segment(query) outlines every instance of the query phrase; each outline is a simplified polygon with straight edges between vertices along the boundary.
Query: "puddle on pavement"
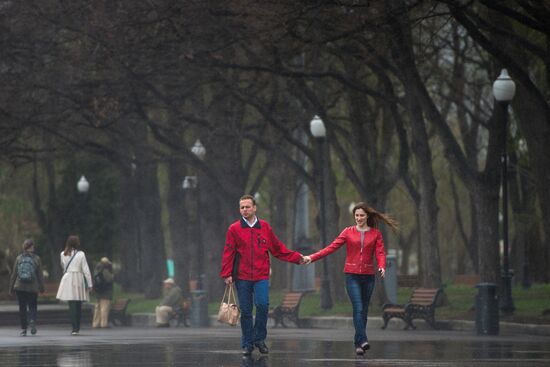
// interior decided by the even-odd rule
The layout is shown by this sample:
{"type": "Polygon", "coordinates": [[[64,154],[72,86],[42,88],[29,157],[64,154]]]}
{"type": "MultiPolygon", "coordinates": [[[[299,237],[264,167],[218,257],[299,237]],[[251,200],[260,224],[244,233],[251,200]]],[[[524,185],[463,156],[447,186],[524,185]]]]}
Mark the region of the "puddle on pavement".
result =
{"type": "Polygon", "coordinates": [[[243,358],[234,341],[225,339],[212,342],[203,340],[191,342],[181,342],[175,341],[164,344],[91,344],[78,347],[61,346],[42,347],[44,346],[0,349],[0,366],[5,367],[17,366],[32,367],[46,366],[69,367],[110,366],[229,366],[243,367],[340,366],[484,366],[537,366],[550,365],[550,349],[540,343],[529,342],[525,343],[485,342],[456,342],[448,341],[434,342],[396,341],[372,343],[372,349],[368,351],[365,357],[355,357],[353,345],[348,342],[337,342],[298,340],[294,339],[270,341],[271,353],[267,356],[260,356],[256,350],[251,358],[243,358]]]}

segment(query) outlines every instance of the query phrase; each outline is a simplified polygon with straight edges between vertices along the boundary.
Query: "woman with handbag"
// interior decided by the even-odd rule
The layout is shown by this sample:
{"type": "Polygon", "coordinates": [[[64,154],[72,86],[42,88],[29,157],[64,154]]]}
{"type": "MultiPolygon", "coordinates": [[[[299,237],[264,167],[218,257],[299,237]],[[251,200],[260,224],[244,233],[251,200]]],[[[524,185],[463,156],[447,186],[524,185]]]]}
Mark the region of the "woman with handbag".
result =
{"type": "Polygon", "coordinates": [[[60,300],[68,302],[72,329],[71,335],[75,336],[79,334],[80,329],[81,309],[83,301],[89,301],[89,292],[92,286],[92,279],[88,264],[84,252],[80,250],[80,241],[78,236],[72,235],[67,239],[64,251],[61,254],[61,263],[64,273],[60,283],[56,298],[60,300]]]}

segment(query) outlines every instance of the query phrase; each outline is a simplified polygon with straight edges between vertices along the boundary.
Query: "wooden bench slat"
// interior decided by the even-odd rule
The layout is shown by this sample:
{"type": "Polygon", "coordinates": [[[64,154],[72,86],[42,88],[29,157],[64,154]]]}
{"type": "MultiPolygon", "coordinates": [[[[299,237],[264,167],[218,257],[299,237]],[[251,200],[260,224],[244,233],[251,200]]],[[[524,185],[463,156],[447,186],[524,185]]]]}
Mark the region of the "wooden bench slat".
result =
{"type": "Polygon", "coordinates": [[[405,330],[410,327],[414,329],[416,328],[412,321],[416,318],[422,318],[435,329],[435,307],[437,299],[442,291],[440,288],[417,288],[412,291],[408,304],[404,305],[387,304],[383,306],[383,314],[384,324],[381,329],[385,329],[390,319],[395,317],[400,318],[406,322],[405,330]]]}
{"type": "Polygon", "coordinates": [[[113,303],[110,309],[109,318],[113,325],[117,325],[118,321],[122,325],[129,325],[129,317],[126,313],[127,308],[129,303],[130,303],[131,299],[119,299],[114,303],[113,303]]]}
{"type": "Polygon", "coordinates": [[[289,292],[284,294],[280,305],[269,311],[268,316],[275,319],[275,327],[277,327],[279,323],[284,327],[287,325],[284,322],[284,318],[290,319],[292,321],[300,328],[299,307],[302,299],[305,293],[297,292],[289,292]]]}

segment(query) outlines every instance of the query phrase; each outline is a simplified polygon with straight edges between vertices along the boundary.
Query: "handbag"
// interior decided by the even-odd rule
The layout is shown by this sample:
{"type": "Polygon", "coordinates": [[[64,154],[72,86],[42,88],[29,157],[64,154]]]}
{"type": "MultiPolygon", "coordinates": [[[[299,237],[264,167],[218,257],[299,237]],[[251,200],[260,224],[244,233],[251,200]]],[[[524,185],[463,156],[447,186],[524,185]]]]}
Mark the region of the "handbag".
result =
{"type": "Polygon", "coordinates": [[[236,302],[233,283],[232,285],[227,284],[224,293],[220,306],[218,314],[218,321],[232,326],[235,326],[238,322],[240,315],[240,310],[236,302]]]}

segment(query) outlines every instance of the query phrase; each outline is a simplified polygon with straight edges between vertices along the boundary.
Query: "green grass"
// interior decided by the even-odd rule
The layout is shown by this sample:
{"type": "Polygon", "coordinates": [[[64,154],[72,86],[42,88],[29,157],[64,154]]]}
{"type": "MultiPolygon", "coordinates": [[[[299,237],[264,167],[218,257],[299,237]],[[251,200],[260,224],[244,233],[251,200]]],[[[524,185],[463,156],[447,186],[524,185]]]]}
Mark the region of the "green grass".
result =
{"type": "MultiPolygon", "coordinates": [[[[526,290],[519,287],[513,288],[512,294],[516,309],[513,315],[500,317],[501,321],[550,324],[550,315],[543,316],[542,311],[550,309],[550,284],[535,284],[530,289],[526,290]]],[[[444,288],[445,295],[444,304],[436,309],[436,319],[475,320],[474,306],[477,289],[465,286],[451,286],[444,288]]],[[[320,307],[320,294],[316,292],[305,295],[300,306],[300,317],[327,316],[351,316],[351,305],[347,299],[341,302],[336,302],[331,310],[324,311],[320,307]]],[[[116,285],[115,290],[115,298],[132,298],[128,308],[128,313],[153,312],[161,299],[146,299],[141,293],[125,293],[116,285]]],[[[270,302],[272,308],[280,303],[284,292],[279,290],[270,290],[270,302]]],[[[398,293],[398,303],[406,303],[412,291],[412,288],[399,288],[398,293]]],[[[370,307],[369,314],[375,316],[381,316],[381,306],[373,303],[370,307]]],[[[214,301],[209,303],[209,314],[216,314],[219,306],[219,301],[214,301]]]]}

